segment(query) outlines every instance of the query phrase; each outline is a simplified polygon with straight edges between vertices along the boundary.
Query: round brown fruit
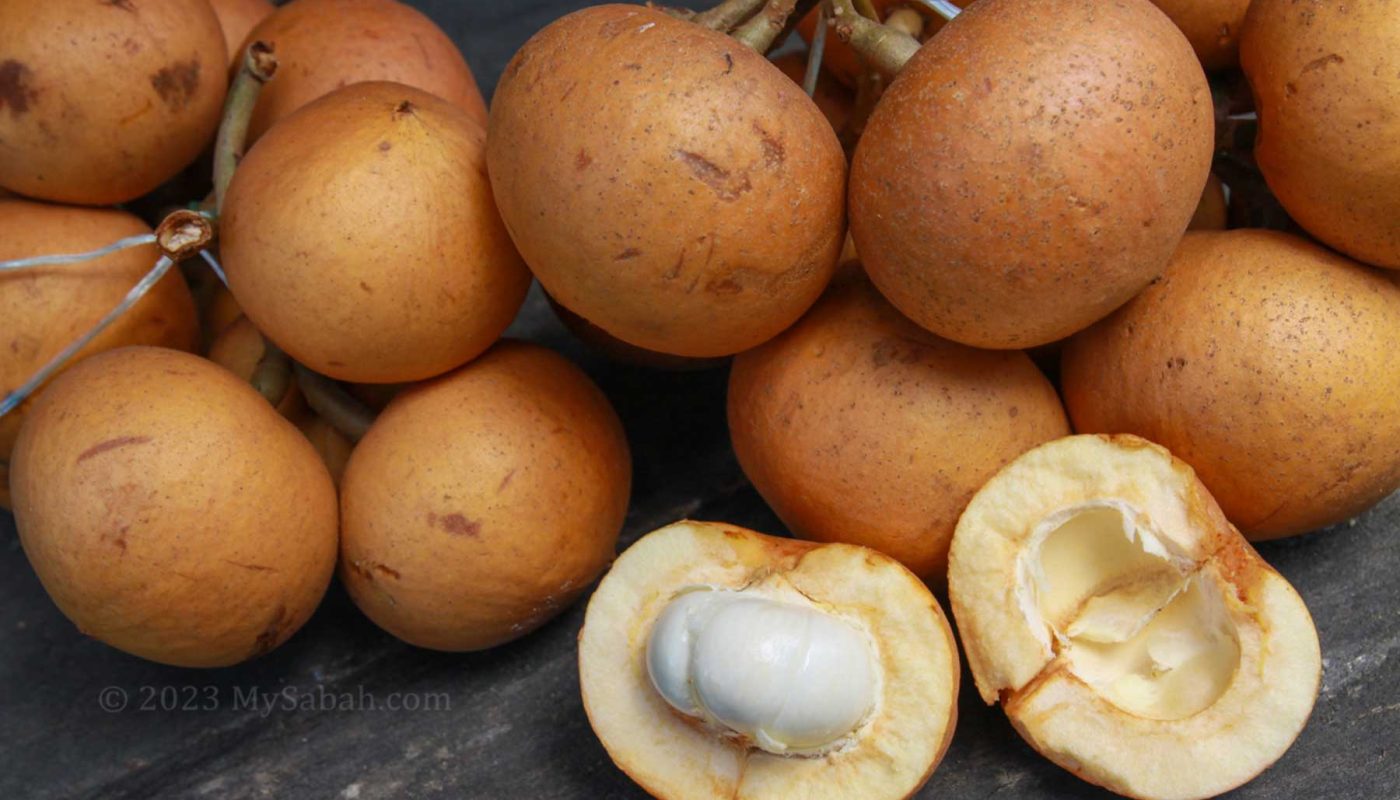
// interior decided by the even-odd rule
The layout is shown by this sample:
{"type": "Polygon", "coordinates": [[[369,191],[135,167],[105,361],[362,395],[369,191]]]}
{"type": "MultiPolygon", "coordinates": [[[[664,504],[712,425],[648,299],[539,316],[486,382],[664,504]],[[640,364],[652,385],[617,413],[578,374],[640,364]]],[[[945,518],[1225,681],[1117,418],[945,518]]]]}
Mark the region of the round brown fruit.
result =
{"type": "Polygon", "coordinates": [[[1400,288],[1378,273],[1302,239],[1273,231],[1237,231],[1187,234],[1164,278],[1105,321],[1073,338],[1064,351],[1062,385],[1074,427],[1081,432],[1133,433],[1161,444],[1192,466],[1231,520],[1252,540],[1269,539],[1308,531],[1355,516],[1400,486],[1400,325],[1400,288]]]}
{"type": "Polygon", "coordinates": [[[791,531],[802,539],[864,545],[893,556],[921,578],[940,585],[945,579],[948,547],[959,516],[976,490],[1001,467],[1028,449],[1069,432],[1064,411],[1052,385],[1022,352],[978,350],[943,340],[918,328],[893,309],[862,277],[836,284],[801,321],[775,339],[735,358],[729,385],[728,414],[733,445],[745,473],[791,531]]]}
{"type": "Polygon", "coordinates": [[[227,55],[218,19],[205,1],[145,0],[139,3],[83,0],[0,0],[0,143],[0,185],[24,195],[55,201],[99,205],[128,201],[149,192],[193,161],[213,139],[225,97],[227,55]]]}
{"type": "Polygon", "coordinates": [[[411,86],[444,99],[484,126],[487,110],[471,70],[455,44],[432,20],[414,8],[394,0],[293,0],[259,23],[246,38],[245,45],[261,40],[273,45],[279,66],[277,76],[263,88],[249,126],[250,141],[259,137],[276,122],[314,100],[347,85],[369,81],[388,81],[411,86]]]}
{"type": "Polygon", "coordinates": [[[673,371],[695,371],[713,368],[723,364],[728,360],[723,358],[703,359],[671,355],[635,346],[616,338],[597,326],[570,311],[546,294],[550,306],[561,323],[578,339],[589,347],[616,362],[654,369],[673,371]]]}
{"type": "Polygon", "coordinates": [[[795,321],[818,296],[832,274],[844,234],[843,191],[846,161],[830,125],[802,90],[759,54],[724,34],[638,6],[606,5],[583,9],[553,23],[527,42],[508,65],[493,100],[488,148],[491,181],[502,215],[518,247],[546,290],[563,305],[628,344],[675,355],[701,357],[726,356],[764,342],[795,321]]]}
{"type": "Polygon", "coordinates": [[[231,289],[248,318],[287,353],[313,370],[346,381],[385,383],[418,380],[446,372],[485,351],[511,321],[524,298],[530,278],[496,212],[485,172],[484,133],[462,110],[423,91],[392,83],[359,83],[321,98],[278,125],[246,155],[228,188],[222,220],[222,254],[231,289]]]}
{"type": "Polygon", "coordinates": [[[1210,91],[1199,63],[1179,30],[1147,0],[981,0],[957,17],[915,54],[878,103],[854,155],[849,198],[852,232],[870,277],[893,304],[919,325],[948,339],[986,348],[1027,348],[1059,339],[1093,323],[1129,299],[1160,273],[1189,222],[1207,178],[1213,149],[1213,115],[1210,91]]]}
{"type": "MultiPolygon", "coordinates": [[[[154,244],[127,249],[87,262],[0,271],[0,399],[16,389],[119,304],[131,288],[154,266],[159,254],[154,244]]],[[[133,215],[115,210],[80,208],[11,199],[0,201],[0,260],[85,251],[108,245],[125,237],[151,234],[151,229],[133,215]]],[[[197,325],[192,297],[177,270],[171,270],[149,293],[81,350],[71,363],[103,351],[136,343],[189,350],[196,345],[197,325]]],[[[43,390],[0,419],[0,506],[9,507],[10,501],[5,475],[12,448],[29,407],[41,396],[43,390]]]]}
{"type": "Polygon", "coordinates": [[[52,599],[82,632],[136,656],[172,665],[207,667],[230,665],[266,653],[290,637],[314,611],[332,576],[337,551],[335,489],[310,444],[254,391],[229,372],[195,356],[162,348],[133,347],[105,353],[80,363],[56,380],[32,411],[15,448],[12,479],[17,529],[27,556],[52,599]]]}
{"type": "Polygon", "coordinates": [[[342,579],[358,607],[383,629],[414,645],[448,651],[480,650],[513,640],[537,628],[574,600],[611,560],[627,507],[631,473],[629,452],[620,422],[604,395],[583,373],[562,357],[535,345],[507,340],[459,371],[403,390],[387,407],[352,453],[342,479],[342,579]]]}
{"type": "Polygon", "coordinates": [[[238,68],[244,55],[243,44],[249,32],[263,19],[275,11],[277,7],[269,0],[209,0],[210,4],[218,17],[232,68],[238,68]]]}
{"type": "Polygon", "coordinates": [[[1241,62],[1252,89],[1259,122],[1254,156],[1271,190],[1296,222],[1319,240],[1365,263],[1400,270],[1400,181],[1396,180],[1396,164],[1400,162],[1400,66],[1395,58],[1400,35],[1400,9],[1386,0],[1362,0],[1344,3],[1299,3],[1280,0],[1259,0],[1251,5],[1241,42],[1241,62]]]}
{"type": "MultiPolygon", "coordinates": [[[[247,317],[240,317],[220,334],[211,345],[208,352],[208,359],[232,372],[243,381],[249,382],[266,352],[267,341],[247,317]]],[[[294,377],[289,377],[285,391],[276,406],[278,413],[289,419],[298,419],[306,408],[294,377]]]]}
{"type": "Polygon", "coordinates": [[[1239,37],[1251,0],[1152,0],[1181,30],[1191,44],[1204,68],[1208,70],[1220,70],[1237,66],[1239,54],[1239,37]]]}

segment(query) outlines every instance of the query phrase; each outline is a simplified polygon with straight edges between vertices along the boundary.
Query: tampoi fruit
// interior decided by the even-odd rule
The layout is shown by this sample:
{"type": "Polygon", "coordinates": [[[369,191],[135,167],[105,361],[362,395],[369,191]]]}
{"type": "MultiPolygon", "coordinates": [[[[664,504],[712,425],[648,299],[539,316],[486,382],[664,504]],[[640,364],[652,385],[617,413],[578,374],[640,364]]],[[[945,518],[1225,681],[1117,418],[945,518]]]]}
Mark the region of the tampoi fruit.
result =
{"type": "Polygon", "coordinates": [[[129,347],[88,358],[57,378],[32,409],[16,445],[12,467],[14,510],[21,543],[43,586],[61,610],[84,633],[136,656],[176,666],[207,667],[230,665],[268,652],[290,637],[311,615],[329,584],[336,560],[336,495],[324,466],[302,435],[246,383],[213,363],[189,354],[163,348],[129,347]]]}
{"type": "Polygon", "coordinates": [[[274,123],[312,101],[346,85],[369,81],[388,81],[411,86],[434,95],[454,105],[484,127],[487,117],[485,105],[469,66],[452,40],[427,15],[397,0],[292,0],[262,21],[248,34],[243,46],[259,40],[273,45],[279,66],[276,78],[263,87],[249,125],[249,141],[258,138],[274,123]]]}
{"type": "Polygon", "coordinates": [[[228,190],[221,220],[221,248],[229,285],[246,316],[271,340],[310,369],[340,380],[381,383],[413,381],[441,374],[479,355],[501,335],[523,301],[531,279],[496,211],[485,171],[484,131],[460,109],[423,91],[396,83],[356,83],[317,100],[278,124],[242,160],[228,190]]]}
{"type": "Polygon", "coordinates": [[[723,357],[759,344],[793,323],[818,297],[833,272],[844,234],[845,158],[830,124],[803,90],[751,48],[726,35],[639,5],[605,5],[582,9],[554,22],[529,40],[507,66],[492,102],[488,151],[492,188],[511,236],[544,288],[562,305],[621,340],[651,350],[689,357],[723,357]]]}
{"type": "Polygon", "coordinates": [[[1239,57],[1239,39],[1250,0],[1152,0],[1181,30],[1191,44],[1204,68],[1208,70],[1220,70],[1237,66],[1239,57]]]}
{"type": "Polygon", "coordinates": [[[1365,263],[1400,270],[1400,181],[1396,180],[1396,164],[1400,162],[1400,75],[1400,11],[1391,0],[1355,0],[1334,3],[1288,0],[1257,0],[1251,4],[1241,41],[1241,64],[1252,88],[1259,124],[1254,156],[1271,190],[1295,221],[1319,240],[1365,263]]]}
{"type": "Polygon", "coordinates": [[[945,581],[948,548],[957,519],[976,490],[1001,467],[1032,447],[1071,432],[1054,387],[1023,352],[979,350],[940,339],[903,318],[864,278],[856,275],[835,285],[802,320],[772,341],[735,357],[729,383],[728,416],[733,446],[746,475],[796,537],[864,545],[893,556],[921,578],[940,585],[945,581]]]}
{"type": "Polygon", "coordinates": [[[1229,523],[1189,467],[1162,448],[1133,436],[1083,436],[1056,440],[1018,458],[980,489],[960,521],[952,545],[949,579],[953,612],[978,692],[987,704],[1000,703],[1016,730],[1041,754],[1085,780],[1141,800],[1182,800],[1220,795],[1250,780],[1282,756],[1304,727],[1320,689],[1321,659],[1317,635],[1304,602],[1284,578],[1267,565],[1229,523]]]}
{"type": "Polygon", "coordinates": [[[620,556],[591,598],[579,638],[579,671],[583,703],[592,727],[616,764],[650,794],[663,800],[756,800],[831,797],[895,800],[911,796],[933,773],[953,735],[960,675],[956,645],[939,604],[918,579],[892,559],[873,550],[846,544],[822,545],[768,536],[725,524],[680,521],[645,536],[620,556]]]}
{"type": "Polygon", "coordinates": [[[1211,173],[1207,183],[1203,190],[1197,207],[1188,225],[1188,230],[1225,230],[1228,222],[1228,208],[1223,184],[1215,174],[1211,173]]]}
{"type": "Polygon", "coordinates": [[[379,626],[412,645],[448,651],[480,650],[513,640],[539,627],[576,599],[612,559],[630,494],[630,456],[621,424],[605,396],[584,373],[563,358],[537,345],[506,341],[454,373],[404,389],[379,416],[352,453],[341,482],[342,522],[341,577],[356,605],[379,626]]]}
{"type": "Polygon", "coordinates": [[[99,205],[129,201],[154,189],[194,160],[213,140],[225,98],[227,54],[217,16],[205,0],[141,0],[137,2],[96,2],[92,0],[0,0],[0,181],[0,185],[26,196],[64,202],[99,205]]]}
{"type": "Polygon", "coordinates": [[[977,347],[1007,349],[1032,347],[1065,337],[1112,312],[1160,274],[1193,214],[1208,176],[1214,145],[1212,99],[1202,68],[1181,32],[1149,0],[978,0],[924,45],[898,74],[874,110],[853,158],[849,196],[852,235],[872,281],[908,318],[940,336],[977,347]]]}
{"type": "Polygon", "coordinates": [[[210,4],[217,15],[230,59],[231,67],[236,68],[241,65],[244,54],[243,44],[249,32],[263,19],[275,11],[277,7],[269,0],[209,0],[210,4]]]}
{"type": "MultiPolygon", "coordinates": [[[[209,359],[232,372],[245,382],[251,380],[259,363],[263,359],[267,345],[263,336],[246,317],[239,317],[235,322],[227,327],[210,346],[208,354],[209,359]]],[[[294,376],[287,381],[287,387],[276,407],[278,412],[289,419],[297,420],[306,411],[304,402],[294,376]]]]}
{"type": "Polygon", "coordinates": [[[1302,533],[1349,519],[1400,488],[1400,295],[1400,289],[1382,274],[1298,237],[1268,230],[1188,233],[1163,278],[1104,322],[1072,338],[1062,356],[1062,386],[1072,421],[1077,432],[1137,434],[1163,445],[1194,468],[1232,522],[1254,541],[1302,533]]]}
{"type": "Polygon", "coordinates": [[[569,332],[589,347],[616,362],[643,367],[671,371],[693,371],[713,368],[727,363],[725,358],[696,358],[677,356],[640,347],[621,340],[561,305],[546,293],[548,303],[558,319],[569,332]]]}
{"type": "MultiPolygon", "coordinates": [[[[160,256],[154,244],[126,249],[85,262],[0,271],[0,399],[19,388],[65,348],[88,332],[101,318],[115,308],[160,256]]],[[[127,237],[151,234],[151,228],[131,214],[118,210],[82,208],[10,199],[0,200],[0,261],[38,256],[83,252],[103,247],[127,237]]],[[[196,346],[197,324],[193,299],[178,270],[170,270],[146,295],[76,354],[71,363],[103,351],[136,343],[188,350],[196,346]]],[[[26,413],[46,389],[42,389],[0,419],[0,506],[10,507],[7,474],[10,455],[26,413]]]]}

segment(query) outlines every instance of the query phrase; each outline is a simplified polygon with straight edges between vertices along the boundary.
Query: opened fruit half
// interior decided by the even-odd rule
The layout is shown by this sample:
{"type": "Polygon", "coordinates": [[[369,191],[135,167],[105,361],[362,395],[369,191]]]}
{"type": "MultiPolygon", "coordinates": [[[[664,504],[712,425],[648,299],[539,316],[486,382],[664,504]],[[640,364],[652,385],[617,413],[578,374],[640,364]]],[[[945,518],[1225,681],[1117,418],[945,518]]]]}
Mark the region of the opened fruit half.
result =
{"type": "Polygon", "coordinates": [[[950,599],[976,685],[986,703],[1000,702],[1019,733],[1043,755],[1088,781],[1136,798],[1195,798],[1217,795],[1250,780],[1282,755],[1303,728],[1317,695],[1321,671],[1318,639],[1305,604],[1287,581],[1267,565],[1227,520],[1190,468],[1160,447],[1133,436],[1084,436],[1066,437],[1031,450],[1006,467],[977,493],[957,525],[950,556],[950,599]]]}
{"type": "Polygon", "coordinates": [[[932,773],[953,734],[959,678],[958,660],[950,629],[939,605],[919,579],[891,558],[859,546],[793,541],[715,523],[679,522],[647,535],[619,558],[590,601],[580,640],[580,676],[583,699],[591,724],[616,764],[648,791],[663,800],[816,797],[905,798],[918,789],[932,773]]]}

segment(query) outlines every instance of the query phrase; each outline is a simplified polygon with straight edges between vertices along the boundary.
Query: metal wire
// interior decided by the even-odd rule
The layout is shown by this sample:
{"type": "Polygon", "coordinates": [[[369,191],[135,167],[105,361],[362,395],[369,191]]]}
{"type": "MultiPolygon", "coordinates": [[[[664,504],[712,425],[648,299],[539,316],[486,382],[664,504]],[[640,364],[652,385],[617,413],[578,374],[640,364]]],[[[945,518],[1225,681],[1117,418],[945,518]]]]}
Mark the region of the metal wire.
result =
{"type": "Polygon", "coordinates": [[[156,239],[155,233],[150,233],[124,238],[104,247],[82,253],[70,254],[45,255],[0,262],[0,272],[16,270],[39,266],[79,263],[99,258],[129,248],[155,243],[156,239]]]}

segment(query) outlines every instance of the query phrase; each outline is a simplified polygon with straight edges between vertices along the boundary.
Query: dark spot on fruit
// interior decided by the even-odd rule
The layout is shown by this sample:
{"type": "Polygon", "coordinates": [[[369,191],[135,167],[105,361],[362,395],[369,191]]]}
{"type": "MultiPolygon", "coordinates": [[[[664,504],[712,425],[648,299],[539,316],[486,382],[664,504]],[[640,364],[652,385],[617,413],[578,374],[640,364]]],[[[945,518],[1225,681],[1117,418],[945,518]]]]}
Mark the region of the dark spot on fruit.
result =
{"type": "Polygon", "coordinates": [[[673,265],[662,277],[667,280],[673,280],[681,274],[684,264],[686,254],[682,251],[673,265]]]}
{"type": "Polygon", "coordinates": [[[130,528],[130,524],[122,524],[115,532],[108,534],[102,534],[101,539],[104,541],[110,541],[116,547],[120,549],[123,555],[125,555],[127,548],[126,536],[130,528]]]}
{"type": "Polygon", "coordinates": [[[136,9],[132,4],[130,0],[104,0],[104,4],[113,7],[130,12],[135,13],[136,9]]]}
{"type": "Polygon", "coordinates": [[[593,163],[593,158],[587,154],[585,150],[581,148],[578,153],[575,159],[575,165],[577,170],[581,171],[585,169],[593,163]]]}
{"type": "Polygon", "coordinates": [[[374,570],[394,579],[397,580],[401,579],[401,575],[397,570],[382,564],[374,564],[374,570]]]}
{"type": "Polygon", "coordinates": [[[1300,72],[1300,76],[1310,72],[1322,69],[1334,64],[1341,64],[1345,62],[1345,58],[1335,53],[1334,53],[1315,59],[1306,64],[1300,72]]]}
{"type": "Polygon", "coordinates": [[[32,74],[27,65],[12,59],[0,62],[0,108],[8,107],[13,118],[27,112],[31,103],[36,99],[37,94],[29,84],[32,74]]]}
{"type": "Polygon", "coordinates": [[[404,100],[396,107],[395,112],[396,115],[404,115],[413,114],[417,108],[410,100],[404,100]]]}
{"type": "Polygon", "coordinates": [[[623,70],[635,71],[639,71],[642,69],[642,65],[639,63],[628,63],[623,65],[623,70]]]}
{"type": "Polygon", "coordinates": [[[919,360],[923,345],[913,340],[892,338],[879,340],[871,347],[871,357],[874,367],[880,368],[892,363],[912,364],[919,360]]]}
{"type": "Polygon", "coordinates": [[[676,150],[673,155],[686,164],[694,176],[709,186],[722,201],[731,202],[753,188],[746,174],[735,178],[729,172],[703,156],[689,151],[676,150]]]}
{"type": "Polygon", "coordinates": [[[150,76],[150,84],[168,108],[174,112],[186,108],[199,88],[200,62],[196,59],[186,61],[174,62],[150,76]]]}
{"type": "Polygon", "coordinates": [[[224,559],[225,563],[248,570],[258,572],[275,572],[278,570],[274,567],[256,564],[245,563],[224,559]]]}
{"type": "Polygon", "coordinates": [[[743,290],[743,286],[731,277],[725,277],[709,280],[705,286],[705,290],[711,293],[721,295],[732,295],[741,293],[743,290]]]}
{"type": "Polygon", "coordinates": [[[513,468],[507,473],[498,486],[497,493],[504,491],[511,482],[517,470],[513,468]]]}
{"type": "Polygon", "coordinates": [[[734,64],[732,56],[729,52],[723,54],[726,64],[726,68],[723,74],[727,75],[732,72],[734,64]]]}
{"type": "Polygon", "coordinates": [[[289,621],[285,605],[279,604],[271,619],[262,632],[257,637],[250,657],[258,657],[269,652],[277,646],[285,626],[289,621]]]}
{"type": "Polygon", "coordinates": [[[372,288],[364,281],[360,281],[359,286],[364,292],[372,294],[373,292],[372,288]]]}
{"type": "Polygon", "coordinates": [[[1171,369],[1175,368],[1178,369],[1183,368],[1188,362],[1181,356],[1170,358],[1166,363],[1166,368],[1171,369]]]}
{"type": "Polygon", "coordinates": [[[764,160],[769,167],[776,168],[782,165],[785,159],[785,148],[781,140],[775,137],[755,121],[753,128],[760,138],[760,145],[763,152],[764,160]]]}
{"type": "Polygon", "coordinates": [[[1011,406],[1008,411],[1009,418],[1015,418],[1019,416],[1019,408],[1016,406],[1011,406]]]}
{"type": "Polygon", "coordinates": [[[327,362],[329,366],[336,367],[343,367],[347,365],[345,363],[337,360],[331,360],[327,362]]]}
{"type": "Polygon", "coordinates": [[[123,43],[123,48],[128,55],[137,55],[142,49],[142,44],[133,38],[126,38],[123,43]]]}
{"type": "Polygon", "coordinates": [[[454,513],[439,517],[438,515],[429,513],[429,525],[434,525],[454,535],[475,537],[479,535],[481,526],[478,521],[468,519],[460,513],[454,513]]]}
{"type": "Polygon", "coordinates": [[[382,152],[387,152],[392,149],[392,144],[387,141],[381,141],[378,145],[378,150],[382,152]]]}
{"type": "Polygon", "coordinates": [[[1289,97],[1296,95],[1297,91],[1296,85],[1292,82],[1285,82],[1285,95],[1289,97]]]}
{"type": "Polygon", "coordinates": [[[75,463],[79,463],[95,456],[118,448],[146,443],[152,441],[150,436],[123,436],[104,441],[92,446],[79,455],[75,463]]]}
{"type": "Polygon", "coordinates": [[[632,259],[642,254],[639,249],[628,247],[613,257],[615,261],[623,261],[632,259]]]}

